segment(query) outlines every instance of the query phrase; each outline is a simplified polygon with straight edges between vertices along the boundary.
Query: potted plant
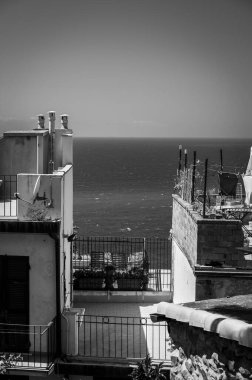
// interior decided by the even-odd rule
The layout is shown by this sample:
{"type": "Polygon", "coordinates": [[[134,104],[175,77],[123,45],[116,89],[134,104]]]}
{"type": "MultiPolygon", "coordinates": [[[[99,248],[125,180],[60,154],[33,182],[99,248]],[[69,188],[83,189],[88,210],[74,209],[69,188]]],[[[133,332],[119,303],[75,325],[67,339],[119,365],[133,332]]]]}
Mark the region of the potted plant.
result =
{"type": "Polygon", "coordinates": [[[164,363],[162,362],[158,364],[153,364],[150,357],[148,353],[146,357],[144,360],[143,360],[137,363],[137,367],[133,369],[132,373],[129,376],[134,380],[165,380],[169,377],[166,376],[167,372],[168,371],[165,371],[163,367],[164,363]]]}
{"type": "Polygon", "coordinates": [[[77,290],[102,290],[104,286],[105,274],[104,270],[92,268],[88,269],[84,269],[76,270],[73,275],[74,279],[74,289],[77,290]]]}
{"type": "Polygon", "coordinates": [[[128,271],[124,270],[121,271],[117,271],[116,276],[119,291],[120,290],[145,290],[147,286],[149,277],[148,276],[148,272],[141,268],[135,268],[135,267],[128,271]]]}
{"type": "Polygon", "coordinates": [[[108,290],[113,290],[114,288],[114,286],[113,285],[116,279],[115,271],[115,267],[112,265],[109,265],[105,266],[105,289],[108,290]]]}

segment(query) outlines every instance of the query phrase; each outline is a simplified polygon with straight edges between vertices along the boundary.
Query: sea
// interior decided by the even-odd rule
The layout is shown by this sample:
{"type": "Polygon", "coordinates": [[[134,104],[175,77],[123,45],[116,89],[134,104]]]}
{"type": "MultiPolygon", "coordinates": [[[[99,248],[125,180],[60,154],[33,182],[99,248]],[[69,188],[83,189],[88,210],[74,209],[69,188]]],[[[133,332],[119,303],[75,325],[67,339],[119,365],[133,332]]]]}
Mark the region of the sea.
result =
{"type": "Polygon", "coordinates": [[[218,189],[218,178],[217,173],[220,168],[220,158],[222,153],[223,170],[240,174],[245,172],[249,158],[252,139],[205,139],[161,138],[74,138],[74,223],[78,228],[79,235],[92,236],[156,237],[161,238],[169,237],[172,219],[172,199],[177,173],[179,158],[179,145],[182,145],[182,168],[185,160],[184,150],[187,149],[187,165],[193,164],[193,153],[195,150],[198,170],[205,170],[205,160],[208,159],[208,186],[218,189]]]}

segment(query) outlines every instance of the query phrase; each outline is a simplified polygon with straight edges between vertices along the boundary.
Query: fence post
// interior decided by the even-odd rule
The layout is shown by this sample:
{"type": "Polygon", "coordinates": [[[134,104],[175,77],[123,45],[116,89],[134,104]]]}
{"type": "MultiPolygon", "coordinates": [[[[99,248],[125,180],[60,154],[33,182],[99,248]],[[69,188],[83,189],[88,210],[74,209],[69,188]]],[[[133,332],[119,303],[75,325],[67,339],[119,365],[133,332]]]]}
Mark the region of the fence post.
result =
{"type": "Polygon", "coordinates": [[[192,181],[191,198],[191,203],[193,203],[195,199],[194,195],[195,189],[195,180],[196,164],[196,151],[194,151],[193,154],[193,166],[192,181]]]}
{"type": "Polygon", "coordinates": [[[203,197],[204,195],[203,202],[203,218],[207,217],[206,216],[205,211],[206,213],[206,198],[207,182],[207,177],[208,163],[208,159],[206,159],[205,162],[205,166],[204,183],[204,192],[203,197]]]}
{"type": "Polygon", "coordinates": [[[220,170],[223,171],[223,158],[222,149],[220,149],[220,170]]]}
{"type": "Polygon", "coordinates": [[[184,152],[184,168],[186,171],[187,167],[187,149],[185,149],[184,152]]]}
{"type": "Polygon", "coordinates": [[[182,145],[179,145],[179,159],[178,170],[178,174],[180,174],[181,168],[182,153],[182,145]]]}

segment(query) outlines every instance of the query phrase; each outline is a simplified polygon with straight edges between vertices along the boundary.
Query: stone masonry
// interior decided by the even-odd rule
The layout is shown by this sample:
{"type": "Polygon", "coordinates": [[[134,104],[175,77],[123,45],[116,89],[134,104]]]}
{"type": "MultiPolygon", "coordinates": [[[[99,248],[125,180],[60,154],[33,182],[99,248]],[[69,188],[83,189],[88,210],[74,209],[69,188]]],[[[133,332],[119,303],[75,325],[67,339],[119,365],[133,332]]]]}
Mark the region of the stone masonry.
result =
{"type": "Polygon", "coordinates": [[[176,195],[173,195],[173,212],[172,227],[173,237],[176,241],[183,251],[192,267],[197,264],[202,265],[241,267],[246,267],[246,261],[236,248],[243,246],[243,234],[241,221],[237,220],[213,219],[204,219],[197,211],[193,211],[193,207],[176,195]]]}

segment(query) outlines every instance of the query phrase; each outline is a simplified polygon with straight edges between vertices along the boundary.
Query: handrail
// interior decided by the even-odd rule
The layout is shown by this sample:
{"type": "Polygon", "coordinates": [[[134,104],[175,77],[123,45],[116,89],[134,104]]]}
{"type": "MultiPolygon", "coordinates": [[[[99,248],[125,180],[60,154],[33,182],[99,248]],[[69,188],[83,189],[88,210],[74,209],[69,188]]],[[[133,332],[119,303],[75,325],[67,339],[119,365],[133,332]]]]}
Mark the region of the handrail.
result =
{"type": "Polygon", "coordinates": [[[16,324],[4,323],[0,323],[0,332],[2,331],[5,333],[10,333],[20,334],[22,333],[27,334],[27,330],[22,331],[20,330],[15,331],[14,329],[9,330],[3,329],[5,330],[1,330],[1,326],[6,327],[20,327],[32,329],[45,328],[40,332],[33,331],[35,332],[29,331],[29,335],[44,335],[45,331],[46,333],[54,323],[54,321],[50,321],[47,325],[40,325],[16,324]]]}
{"type": "Polygon", "coordinates": [[[46,325],[38,325],[24,324],[20,324],[4,323],[0,323],[0,325],[9,326],[16,326],[23,327],[21,326],[26,327],[50,327],[48,326],[52,323],[53,325],[53,322],[50,322],[46,325]]]}

